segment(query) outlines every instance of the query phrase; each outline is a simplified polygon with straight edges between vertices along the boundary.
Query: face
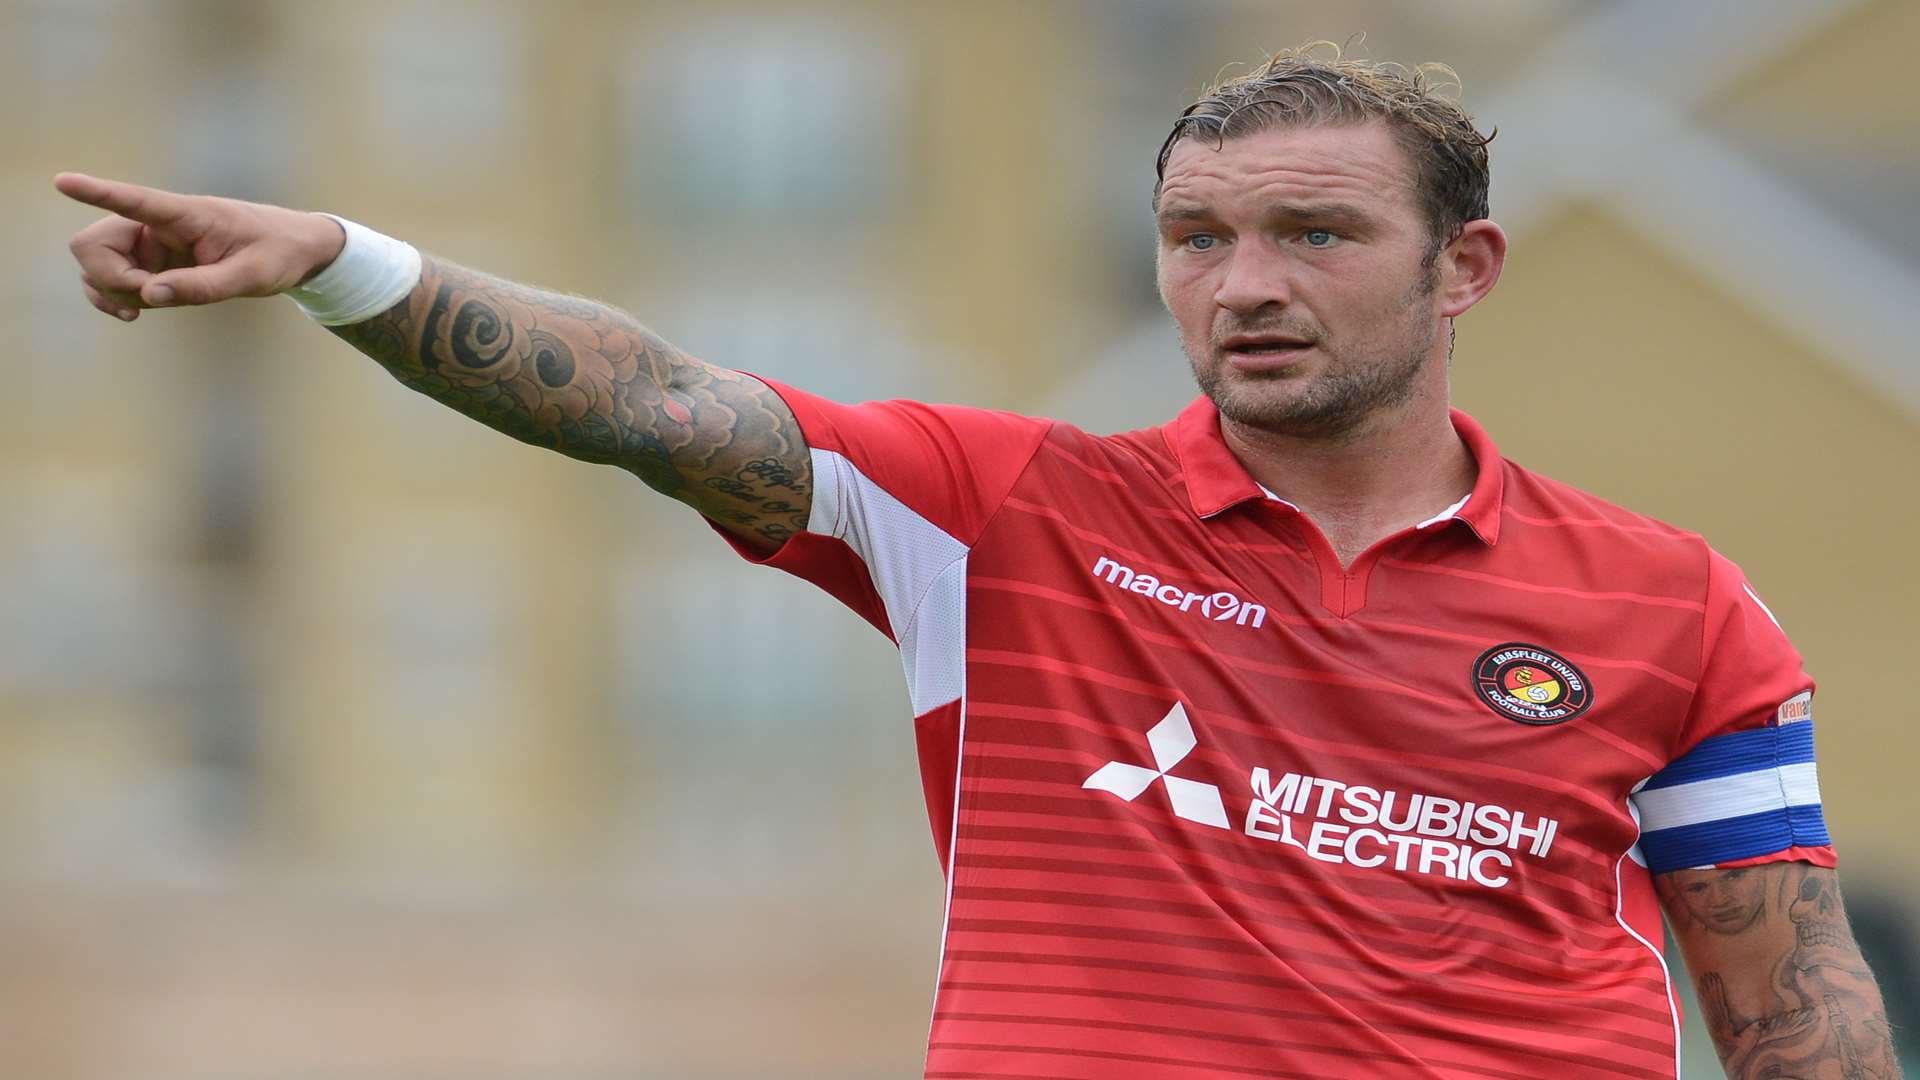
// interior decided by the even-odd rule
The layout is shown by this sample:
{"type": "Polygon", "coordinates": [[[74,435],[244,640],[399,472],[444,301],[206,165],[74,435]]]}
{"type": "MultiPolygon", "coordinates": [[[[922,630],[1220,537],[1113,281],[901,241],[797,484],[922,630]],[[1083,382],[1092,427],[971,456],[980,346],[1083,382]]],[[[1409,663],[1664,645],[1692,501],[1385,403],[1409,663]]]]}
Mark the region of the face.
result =
{"type": "Polygon", "coordinates": [[[1353,432],[1382,411],[1404,403],[1418,390],[1423,375],[1444,377],[1443,319],[1436,296],[1437,271],[1423,264],[1429,234],[1412,186],[1412,166],[1383,123],[1350,126],[1269,129],[1215,144],[1202,137],[1178,142],[1167,162],[1157,214],[1159,287],[1201,387],[1230,422],[1278,434],[1327,439],[1353,432]]]}
{"type": "Polygon", "coordinates": [[[1745,868],[1722,871],[1686,872],[1677,875],[1680,895],[1690,914],[1709,930],[1722,934],[1733,934],[1745,929],[1758,917],[1765,903],[1764,878],[1745,868]]]}
{"type": "Polygon", "coordinates": [[[1789,918],[1795,924],[1797,947],[1793,956],[1794,965],[1804,971],[1826,966],[1845,966],[1851,959],[1850,941],[1837,887],[1831,877],[1808,871],[1789,907],[1789,918]]]}

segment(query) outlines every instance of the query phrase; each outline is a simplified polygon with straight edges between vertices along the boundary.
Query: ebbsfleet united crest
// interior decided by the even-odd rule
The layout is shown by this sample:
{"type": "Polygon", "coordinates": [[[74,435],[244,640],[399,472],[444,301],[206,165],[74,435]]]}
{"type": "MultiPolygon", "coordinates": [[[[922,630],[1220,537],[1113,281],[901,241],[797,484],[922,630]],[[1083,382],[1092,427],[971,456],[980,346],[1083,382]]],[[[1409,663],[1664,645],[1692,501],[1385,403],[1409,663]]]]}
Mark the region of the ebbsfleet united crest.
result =
{"type": "Polygon", "coordinates": [[[1473,677],[1476,694],[1494,713],[1531,726],[1563,723],[1587,710],[1593,701],[1591,685],[1581,671],[1562,656],[1538,646],[1521,643],[1505,643],[1485,651],[1474,664],[1473,677]]]}

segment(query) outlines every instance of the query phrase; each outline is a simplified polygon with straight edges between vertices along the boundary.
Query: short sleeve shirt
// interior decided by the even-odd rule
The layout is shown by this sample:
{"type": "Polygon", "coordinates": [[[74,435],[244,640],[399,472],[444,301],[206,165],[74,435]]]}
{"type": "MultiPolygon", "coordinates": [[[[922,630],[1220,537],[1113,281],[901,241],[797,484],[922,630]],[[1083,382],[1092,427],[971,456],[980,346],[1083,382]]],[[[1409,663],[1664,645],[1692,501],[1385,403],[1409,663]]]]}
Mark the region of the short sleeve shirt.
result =
{"type": "Polygon", "coordinates": [[[926,1075],[946,1077],[1281,1076],[1675,1076],[1678,1017],[1650,875],[1673,869],[1796,858],[1832,865],[1812,759],[1811,683],[1795,651],[1738,570],[1694,535],[1636,515],[1508,462],[1471,417],[1452,416],[1478,467],[1468,498],[1341,565],[1310,520],[1258,486],[1225,445],[1213,405],[1202,397],[1167,425],[1108,437],[1009,413],[907,402],[842,405],[771,383],[794,410],[811,451],[815,485],[809,527],[763,561],[817,583],[891,636],[901,651],[947,906],[926,1075]]]}

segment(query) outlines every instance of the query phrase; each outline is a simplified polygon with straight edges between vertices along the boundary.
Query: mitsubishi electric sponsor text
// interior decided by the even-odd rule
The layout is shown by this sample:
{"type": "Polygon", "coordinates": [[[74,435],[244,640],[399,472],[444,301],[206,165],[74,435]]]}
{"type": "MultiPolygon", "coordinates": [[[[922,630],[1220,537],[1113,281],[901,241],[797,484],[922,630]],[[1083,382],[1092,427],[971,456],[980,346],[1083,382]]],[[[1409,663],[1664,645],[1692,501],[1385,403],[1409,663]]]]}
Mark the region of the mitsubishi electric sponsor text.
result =
{"type": "MultiPolygon", "coordinates": [[[[1345,782],[1321,776],[1254,767],[1249,776],[1250,793],[1240,833],[1250,838],[1293,847],[1314,860],[1380,872],[1443,877],[1492,889],[1508,887],[1518,858],[1547,859],[1561,826],[1556,819],[1500,805],[1345,782]]],[[[1146,734],[1152,766],[1111,760],[1084,780],[1082,789],[1106,791],[1132,804],[1158,782],[1177,818],[1230,832],[1234,829],[1218,786],[1172,773],[1198,745],[1184,705],[1178,702],[1146,734]]]]}
{"type": "Polygon", "coordinates": [[[1255,767],[1249,780],[1252,791],[1243,830],[1247,836],[1295,846],[1316,860],[1368,869],[1386,867],[1400,873],[1437,875],[1498,889],[1508,885],[1515,853],[1545,859],[1560,827],[1557,820],[1493,804],[1480,804],[1418,792],[1408,793],[1290,772],[1274,777],[1265,767],[1255,767]]]}

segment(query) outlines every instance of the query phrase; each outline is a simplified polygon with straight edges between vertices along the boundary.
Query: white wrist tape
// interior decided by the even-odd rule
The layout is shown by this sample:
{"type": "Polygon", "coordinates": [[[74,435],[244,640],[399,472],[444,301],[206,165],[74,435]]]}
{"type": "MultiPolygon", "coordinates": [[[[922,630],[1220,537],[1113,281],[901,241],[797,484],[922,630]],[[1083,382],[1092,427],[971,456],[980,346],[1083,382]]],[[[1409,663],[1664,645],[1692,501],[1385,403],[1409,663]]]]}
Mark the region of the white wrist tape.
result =
{"type": "Polygon", "coordinates": [[[343,218],[326,213],[346,231],[346,242],[337,258],[309,281],[285,292],[309,316],[322,325],[335,326],[359,322],[383,312],[407,296],[421,279],[421,258],[417,250],[410,245],[343,218]]]}

